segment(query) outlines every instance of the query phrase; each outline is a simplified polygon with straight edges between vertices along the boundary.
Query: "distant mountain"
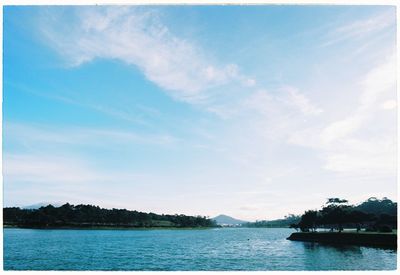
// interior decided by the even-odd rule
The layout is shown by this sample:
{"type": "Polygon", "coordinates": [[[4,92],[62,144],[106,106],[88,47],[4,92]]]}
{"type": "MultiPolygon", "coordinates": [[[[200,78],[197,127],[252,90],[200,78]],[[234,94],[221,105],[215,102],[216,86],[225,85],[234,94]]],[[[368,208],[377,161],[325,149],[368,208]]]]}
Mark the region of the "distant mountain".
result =
{"type": "Polygon", "coordinates": [[[41,203],[37,203],[32,205],[22,206],[21,209],[38,209],[43,206],[46,206],[50,204],[55,207],[58,207],[62,205],[62,203],[58,203],[54,202],[53,203],[49,202],[39,202],[41,203]]]}
{"type": "Polygon", "coordinates": [[[229,216],[225,215],[219,215],[211,219],[214,220],[215,220],[218,225],[238,225],[242,224],[247,223],[247,221],[239,220],[229,216]]]}

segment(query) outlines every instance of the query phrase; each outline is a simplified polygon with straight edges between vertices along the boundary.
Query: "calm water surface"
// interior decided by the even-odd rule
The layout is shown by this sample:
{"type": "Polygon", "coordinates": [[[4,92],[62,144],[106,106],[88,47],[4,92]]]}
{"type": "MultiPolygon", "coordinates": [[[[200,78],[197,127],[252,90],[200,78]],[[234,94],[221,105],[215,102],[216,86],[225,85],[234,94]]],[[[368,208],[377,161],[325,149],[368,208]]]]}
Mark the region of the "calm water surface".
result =
{"type": "Polygon", "coordinates": [[[268,229],[226,228],[224,229],[190,230],[44,230],[22,229],[4,229],[4,270],[11,270],[391,270],[396,269],[397,250],[350,246],[336,246],[289,241],[285,239],[294,231],[290,229],[268,229]]]}

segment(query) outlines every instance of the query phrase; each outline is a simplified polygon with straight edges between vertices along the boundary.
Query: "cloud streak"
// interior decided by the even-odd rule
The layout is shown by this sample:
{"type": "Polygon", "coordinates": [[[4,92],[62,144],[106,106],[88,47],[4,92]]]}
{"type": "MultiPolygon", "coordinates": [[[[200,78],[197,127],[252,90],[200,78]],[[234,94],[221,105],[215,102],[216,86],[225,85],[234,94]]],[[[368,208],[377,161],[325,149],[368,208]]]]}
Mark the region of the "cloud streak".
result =
{"type": "Polygon", "coordinates": [[[375,16],[350,22],[344,25],[337,27],[326,35],[325,40],[320,46],[323,47],[331,46],[335,44],[344,42],[350,40],[358,40],[366,38],[383,31],[384,30],[395,25],[396,19],[392,11],[375,14],[375,16]]]}
{"type": "Polygon", "coordinates": [[[97,173],[90,170],[80,161],[61,157],[46,155],[11,154],[6,154],[4,157],[4,177],[8,184],[11,184],[16,181],[19,182],[29,182],[43,184],[50,183],[55,184],[70,183],[79,184],[95,181],[104,180],[104,178],[97,173]]]}
{"type": "Polygon", "coordinates": [[[124,130],[99,128],[93,128],[72,126],[66,127],[50,127],[45,125],[20,123],[12,122],[6,122],[4,128],[6,135],[6,139],[13,142],[19,142],[23,144],[36,144],[40,143],[45,144],[83,145],[88,146],[97,146],[113,144],[115,146],[123,146],[129,144],[134,144],[166,146],[171,145],[178,142],[178,138],[167,134],[141,134],[136,132],[124,130]]]}
{"type": "Polygon", "coordinates": [[[241,74],[237,65],[233,64],[220,65],[213,62],[195,45],[184,39],[176,36],[164,25],[160,21],[156,10],[145,10],[135,7],[80,7],[79,9],[67,8],[61,12],[56,12],[52,9],[49,10],[45,20],[41,22],[41,32],[52,47],[65,57],[70,66],[78,66],[98,58],[114,59],[119,60],[127,64],[137,66],[148,79],[169,92],[175,99],[192,103],[200,103],[212,95],[205,91],[230,83],[237,83],[244,86],[251,86],[255,84],[254,80],[241,74]],[[74,16],[68,18],[68,27],[64,24],[66,16],[74,16]]]}
{"type": "MultiPolygon", "coordinates": [[[[49,9],[46,18],[41,21],[40,28],[46,42],[65,58],[70,66],[79,66],[98,58],[115,59],[139,68],[146,78],[156,84],[175,99],[193,104],[201,104],[206,111],[213,113],[224,119],[234,116],[239,111],[257,111],[265,112],[257,107],[250,109],[241,102],[250,100],[258,95],[257,81],[240,72],[239,66],[233,63],[222,65],[208,57],[204,50],[187,40],[173,34],[160,20],[160,15],[157,10],[134,7],[82,7],[78,9],[68,8],[56,11],[49,9]],[[63,20],[66,16],[70,25],[66,28],[63,20]]],[[[269,107],[275,109],[272,105],[282,106],[307,116],[320,114],[323,110],[314,105],[309,99],[296,88],[288,85],[283,85],[275,94],[269,107]]],[[[91,108],[122,118],[127,117],[116,110],[109,110],[102,107],[91,106],[91,108]]]]}
{"type": "Polygon", "coordinates": [[[321,156],[325,159],[325,163],[324,167],[329,170],[340,172],[364,173],[372,170],[376,173],[393,173],[395,170],[395,156],[396,148],[395,137],[396,135],[395,128],[391,127],[395,122],[395,115],[392,113],[388,113],[388,110],[394,110],[396,106],[393,102],[396,95],[396,72],[395,56],[389,55],[385,61],[369,71],[359,82],[358,86],[361,92],[359,97],[358,106],[349,114],[343,118],[331,122],[325,126],[307,129],[293,133],[289,139],[291,143],[313,148],[320,151],[321,156]],[[387,106],[386,110],[380,106],[387,106]],[[383,126],[378,124],[383,122],[383,126]]]}

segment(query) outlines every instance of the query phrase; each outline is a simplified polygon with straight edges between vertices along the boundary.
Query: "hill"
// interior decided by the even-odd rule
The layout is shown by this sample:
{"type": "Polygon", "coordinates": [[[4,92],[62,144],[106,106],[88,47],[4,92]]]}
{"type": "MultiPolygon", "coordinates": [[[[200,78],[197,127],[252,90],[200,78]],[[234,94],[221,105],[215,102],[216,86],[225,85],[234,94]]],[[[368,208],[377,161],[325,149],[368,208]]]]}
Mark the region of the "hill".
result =
{"type": "Polygon", "coordinates": [[[225,215],[221,214],[211,219],[213,220],[219,225],[227,225],[229,226],[240,225],[248,222],[246,221],[241,220],[225,215]]]}

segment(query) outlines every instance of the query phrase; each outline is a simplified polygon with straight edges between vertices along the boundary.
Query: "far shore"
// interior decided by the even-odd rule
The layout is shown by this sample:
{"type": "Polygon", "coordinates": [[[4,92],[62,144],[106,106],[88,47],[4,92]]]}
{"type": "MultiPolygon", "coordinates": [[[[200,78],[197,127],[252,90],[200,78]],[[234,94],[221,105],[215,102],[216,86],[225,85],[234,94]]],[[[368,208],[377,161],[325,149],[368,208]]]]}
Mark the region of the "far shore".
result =
{"type": "Polygon", "coordinates": [[[6,224],[2,226],[5,229],[27,229],[50,230],[59,230],[57,229],[64,230],[162,230],[160,229],[167,230],[203,230],[217,228],[219,227],[146,227],[112,226],[61,226],[53,227],[55,226],[44,227],[24,226],[10,225],[6,225],[6,224]]]}
{"type": "Polygon", "coordinates": [[[170,230],[195,230],[218,229],[236,229],[240,228],[257,229],[275,229],[280,228],[289,229],[289,227],[252,227],[230,226],[203,227],[169,227],[165,226],[157,227],[156,226],[150,227],[144,227],[122,226],[49,226],[45,227],[41,226],[42,227],[34,226],[24,226],[18,225],[4,224],[2,228],[13,229],[29,229],[52,230],[62,229],[79,230],[157,230],[161,229],[170,230]]]}

